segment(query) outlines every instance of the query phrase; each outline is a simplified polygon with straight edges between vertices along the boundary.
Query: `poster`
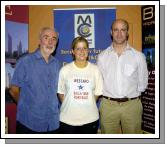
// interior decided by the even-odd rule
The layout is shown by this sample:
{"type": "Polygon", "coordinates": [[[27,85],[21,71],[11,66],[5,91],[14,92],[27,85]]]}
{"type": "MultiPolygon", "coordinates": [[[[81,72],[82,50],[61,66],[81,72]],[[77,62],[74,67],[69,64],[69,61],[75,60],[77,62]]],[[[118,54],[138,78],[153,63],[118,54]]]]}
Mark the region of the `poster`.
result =
{"type": "Polygon", "coordinates": [[[116,9],[114,8],[108,8],[102,9],[104,8],[98,9],[64,9],[66,10],[61,9],[57,9],[53,11],[54,13],[54,25],[55,29],[59,32],[59,40],[58,47],[56,53],[56,57],[65,64],[72,61],[71,48],[71,44],[74,38],[78,36],[82,36],[88,40],[89,44],[89,61],[93,63],[96,63],[97,56],[100,52],[108,47],[111,43],[110,30],[111,32],[111,25],[113,21],[116,17],[116,9]]]}
{"type": "Polygon", "coordinates": [[[142,128],[143,130],[149,133],[155,133],[155,6],[153,5],[149,6],[149,5],[147,6],[142,6],[141,10],[142,14],[142,50],[146,57],[147,65],[149,74],[148,81],[148,85],[146,90],[142,95],[141,102],[142,100],[143,107],[143,111],[142,120],[143,118],[142,128]]]}
{"type": "Polygon", "coordinates": [[[8,120],[5,120],[9,123],[4,123],[8,125],[6,131],[6,133],[12,134],[16,133],[16,106],[10,94],[9,93],[9,87],[15,68],[16,63],[19,58],[24,55],[28,53],[28,15],[29,11],[27,5],[6,5],[5,8],[5,118],[8,120]]]}
{"type": "MultiPolygon", "coordinates": [[[[13,75],[16,62],[19,57],[23,56],[23,55],[28,53],[28,6],[8,5],[6,5],[5,10],[5,78],[6,76],[5,80],[6,82],[5,87],[8,88],[13,75]]],[[[6,96],[6,99],[9,99],[8,96],[6,96]]]]}

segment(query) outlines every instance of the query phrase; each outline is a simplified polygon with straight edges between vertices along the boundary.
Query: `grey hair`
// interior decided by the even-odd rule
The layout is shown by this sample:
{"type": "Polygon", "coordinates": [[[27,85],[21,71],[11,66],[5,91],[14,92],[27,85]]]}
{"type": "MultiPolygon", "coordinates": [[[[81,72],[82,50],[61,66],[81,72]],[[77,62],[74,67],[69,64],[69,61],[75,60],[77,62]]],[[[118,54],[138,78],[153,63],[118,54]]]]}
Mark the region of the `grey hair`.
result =
{"type": "Polygon", "coordinates": [[[49,27],[45,27],[41,28],[41,29],[39,33],[39,39],[41,39],[41,36],[43,32],[47,30],[51,30],[55,32],[56,33],[58,38],[59,38],[59,34],[58,31],[49,27]]]}

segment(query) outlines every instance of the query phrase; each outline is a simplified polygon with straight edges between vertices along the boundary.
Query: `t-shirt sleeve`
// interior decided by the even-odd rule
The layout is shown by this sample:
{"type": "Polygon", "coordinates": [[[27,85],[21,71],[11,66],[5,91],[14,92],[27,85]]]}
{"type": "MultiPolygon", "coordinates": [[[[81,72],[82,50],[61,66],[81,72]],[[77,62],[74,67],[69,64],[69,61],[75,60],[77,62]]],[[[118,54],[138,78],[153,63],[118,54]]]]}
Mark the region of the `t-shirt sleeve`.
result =
{"type": "Polygon", "coordinates": [[[95,90],[95,95],[98,96],[102,95],[103,85],[103,81],[101,73],[99,69],[97,68],[96,67],[95,78],[96,81],[94,82],[96,83],[95,90]]]}

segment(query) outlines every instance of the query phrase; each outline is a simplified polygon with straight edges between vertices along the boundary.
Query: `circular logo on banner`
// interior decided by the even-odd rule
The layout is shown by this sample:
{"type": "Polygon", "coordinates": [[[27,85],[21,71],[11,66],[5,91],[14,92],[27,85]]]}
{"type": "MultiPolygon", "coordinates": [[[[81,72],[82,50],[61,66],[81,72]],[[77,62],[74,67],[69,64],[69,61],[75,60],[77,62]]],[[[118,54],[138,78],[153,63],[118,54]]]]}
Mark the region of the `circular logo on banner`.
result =
{"type": "Polygon", "coordinates": [[[90,28],[91,26],[92,25],[86,23],[79,25],[79,26],[77,30],[78,34],[81,36],[85,37],[89,37],[91,34],[89,26],[90,28]]]}

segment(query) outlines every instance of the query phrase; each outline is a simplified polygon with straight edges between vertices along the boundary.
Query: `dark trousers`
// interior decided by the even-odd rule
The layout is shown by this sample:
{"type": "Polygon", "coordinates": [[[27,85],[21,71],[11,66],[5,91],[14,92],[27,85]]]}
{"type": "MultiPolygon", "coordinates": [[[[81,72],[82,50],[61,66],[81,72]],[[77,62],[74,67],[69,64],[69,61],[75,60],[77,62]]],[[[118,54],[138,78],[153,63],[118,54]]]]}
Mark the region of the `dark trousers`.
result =
{"type": "Polygon", "coordinates": [[[41,132],[37,132],[32,130],[28,128],[24,125],[17,121],[16,126],[16,134],[59,134],[59,129],[53,130],[54,131],[41,132]]]}
{"type": "Polygon", "coordinates": [[[60,122],[60,133],[63,134],[97,134],[98,126],[98,119],[97,121],[90,123],[80,126],[74,126],[66,124],[67,123],[60,122]]]}

